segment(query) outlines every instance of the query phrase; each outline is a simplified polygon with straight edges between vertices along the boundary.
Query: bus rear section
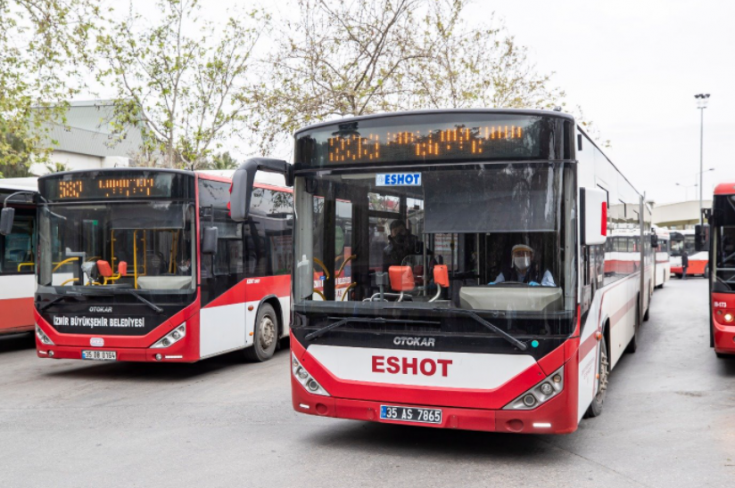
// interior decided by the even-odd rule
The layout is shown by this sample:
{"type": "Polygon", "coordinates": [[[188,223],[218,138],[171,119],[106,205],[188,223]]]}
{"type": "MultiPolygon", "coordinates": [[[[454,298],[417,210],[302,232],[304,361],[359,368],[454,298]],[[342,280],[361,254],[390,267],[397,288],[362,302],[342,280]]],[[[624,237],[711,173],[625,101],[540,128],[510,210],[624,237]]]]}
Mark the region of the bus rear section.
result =
{"type": "Polygon", "coordinates": [[[267,360],[273,355],[279,340],[288,333],[291,197],[290,191],[270,185],[259,185],[252,193],[253,214],[249,222],[237,224],[228,217],[230,179],[210,174],[171,170],[129,169],[61,173],[40,178],[38,187],[46,201],[39,208],[39,268],[35,318],[38,326],[37,349],[39,357],[111,361],[143,361],[190,362],[240,349],[252,360],[267,360]]]}
{"type": "Polygon", "coordinates": [[[688,229],[687,230],[671,231],[670,236],[670,273],[678,278],[683,278],[685,274],[688,276],[697,276],[706,277],[709,271],[709,255],[706,250],[696,251],[694,230],[688,229]],[[688,258],[688,266],[685,273],[682,263],[682,251],[686,251],[688,258]]]}
{"type": "Polygon", "coordinates": [[[715,188],[712,212],[710,216],[710,232],[712,261],[712,270],[710,282],[711,308],[711,324],[710,331],[711,345],[715,350],[718,357],[730,357],[735,355],[735,183],[722,183],[715,188]]]}
{"type": "Polygon", "coordinates": [[[27,185],[8,184],[6,180],[0,180],[0,205],[4,205],[7,198],[7,207],[14,209],[14,218],[12,226],[6,235],[0,235],[0,335],[32,331],[34,328],[33,301],[35,290],[35,256],[36,218],[35,201],[36,189],[35,180],[27,185]]]}
{"type": "Polygon", "coordinates": [[[655,288],[663,288],[666,282],[670,280],[671,271],[670,254],[670,233],[668,229],[664,228],[655,228],[654,231],[657,237],[658,245],[654,252],[655,260],[655,288]]]}
{"type": "MultiPolygon", "coordinates": [[[[573,159],[577,132],[571,117],[547,112],[512,111],[432,112],[347,119],[297,131],[294,176],[295,235],[291,374],[293,409],[303,414],[408,425],[520,433],[566,433],[574,431],[583,415],[600,415],[610,372],[635,334],[641,251],[638,245],[636,272],[622,266],[606,274],[604,246],[608,227],[640,228],[640,196],[625,182],[619,190],[615,173],[608,177],[610,198],[629,203],[628,212],[607,214],[607,193],[595,188],[593,163],[583,175],[573,159]],[[587,211],[584,247],[578,247],[577,207],[583,203],[587,211]],[[586,196],[581,196],[580,177],[586,178],[586,196]]],[[[585,138],[590,159],[596,148],[585,138]]]]}

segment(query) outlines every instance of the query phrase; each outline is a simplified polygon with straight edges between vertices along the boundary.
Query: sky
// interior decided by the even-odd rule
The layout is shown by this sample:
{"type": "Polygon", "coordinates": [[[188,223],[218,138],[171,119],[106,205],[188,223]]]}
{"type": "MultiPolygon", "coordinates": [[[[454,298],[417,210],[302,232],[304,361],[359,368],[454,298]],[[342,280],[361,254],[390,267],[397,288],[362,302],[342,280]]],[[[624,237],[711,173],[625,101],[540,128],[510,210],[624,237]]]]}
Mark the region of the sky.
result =
{"type": "MultiPolygon", "coordinates": [[[[735,114],[735,30],[731,27],[735,12],[735,0],[624,0],[606,1],[572,0],[501,2],[476,0],[468,9],[467,16],[477,22],[489,20],[493,12],[519,44],[526,46],[540,73],[555,73],[551,81],[566,92],[568,107],[580,106],[586,118],[595,123],[603,140],[610,139],[612,147],[604,151],[636,188],[657,204],[700,198],[698,184],[700,167],[700,112],[696,107],[694,94],[709,93],[711,97],[704,115],[704,170],[715,169],[704,173],[703,193],[705,200],[719,181],[735,181],[735,161],[727,149],[735,144],[735,118],[726,114],[735,114]]],[[[272,2],[263,0],[219,1],[205,3],[206,17],[225,20],[229,6],[266,8],[277,15],[289,15],[291,0],[272,2]]],[[[153,1],[133,0],[134,7],[145,15],[154,13],[153,1]]]]}

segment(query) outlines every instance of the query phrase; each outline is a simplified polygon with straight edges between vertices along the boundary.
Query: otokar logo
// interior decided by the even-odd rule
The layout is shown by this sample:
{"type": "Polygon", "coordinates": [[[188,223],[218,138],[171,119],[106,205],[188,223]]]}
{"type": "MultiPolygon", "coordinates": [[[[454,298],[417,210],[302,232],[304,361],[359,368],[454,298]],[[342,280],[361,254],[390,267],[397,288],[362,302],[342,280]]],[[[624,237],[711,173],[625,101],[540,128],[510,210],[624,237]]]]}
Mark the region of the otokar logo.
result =
{"type": "Polygon", "coordinates": [[[408,337],[398,336],[393,339],[394,345],[401,346],[428,347],[435,347],[435,338],[417,337],[408,337]]]}
{"type": "Polygon", "coordinates": [[[88,309],[90,313],[112,313],[112,307],[92,306],[88,309]]]}

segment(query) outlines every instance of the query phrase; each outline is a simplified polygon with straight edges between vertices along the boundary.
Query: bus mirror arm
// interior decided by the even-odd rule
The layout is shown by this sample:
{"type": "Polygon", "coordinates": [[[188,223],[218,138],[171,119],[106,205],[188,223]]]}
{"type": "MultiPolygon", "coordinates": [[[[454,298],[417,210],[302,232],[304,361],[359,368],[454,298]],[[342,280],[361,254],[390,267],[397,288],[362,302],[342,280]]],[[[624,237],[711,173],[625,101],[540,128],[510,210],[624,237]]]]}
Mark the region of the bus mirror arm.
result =
{"type": "Polygon", "coordinates": [[[283,175],[287,186],[293,186],[294,175],[292,165],[283,160],[267,158],[250,158],[243,163],[235,172],[232,179],[232,183],[230,199],[230,206],[231,218],[237,222],[244,222],[247,218],[256,174],[259,170],[283,175]]]}

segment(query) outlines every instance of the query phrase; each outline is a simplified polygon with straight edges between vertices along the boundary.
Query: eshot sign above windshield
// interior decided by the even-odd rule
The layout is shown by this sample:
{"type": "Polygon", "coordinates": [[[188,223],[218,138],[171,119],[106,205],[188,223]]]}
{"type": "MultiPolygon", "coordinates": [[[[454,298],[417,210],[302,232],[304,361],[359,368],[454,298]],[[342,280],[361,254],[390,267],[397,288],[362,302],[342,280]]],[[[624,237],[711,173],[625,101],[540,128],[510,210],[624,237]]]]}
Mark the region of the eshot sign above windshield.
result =
{"type": "Polygon", "coordinates": [[[391,174],[376,174],[376,186],[421,186],[421,173],[395,173],[391,174]]]}

